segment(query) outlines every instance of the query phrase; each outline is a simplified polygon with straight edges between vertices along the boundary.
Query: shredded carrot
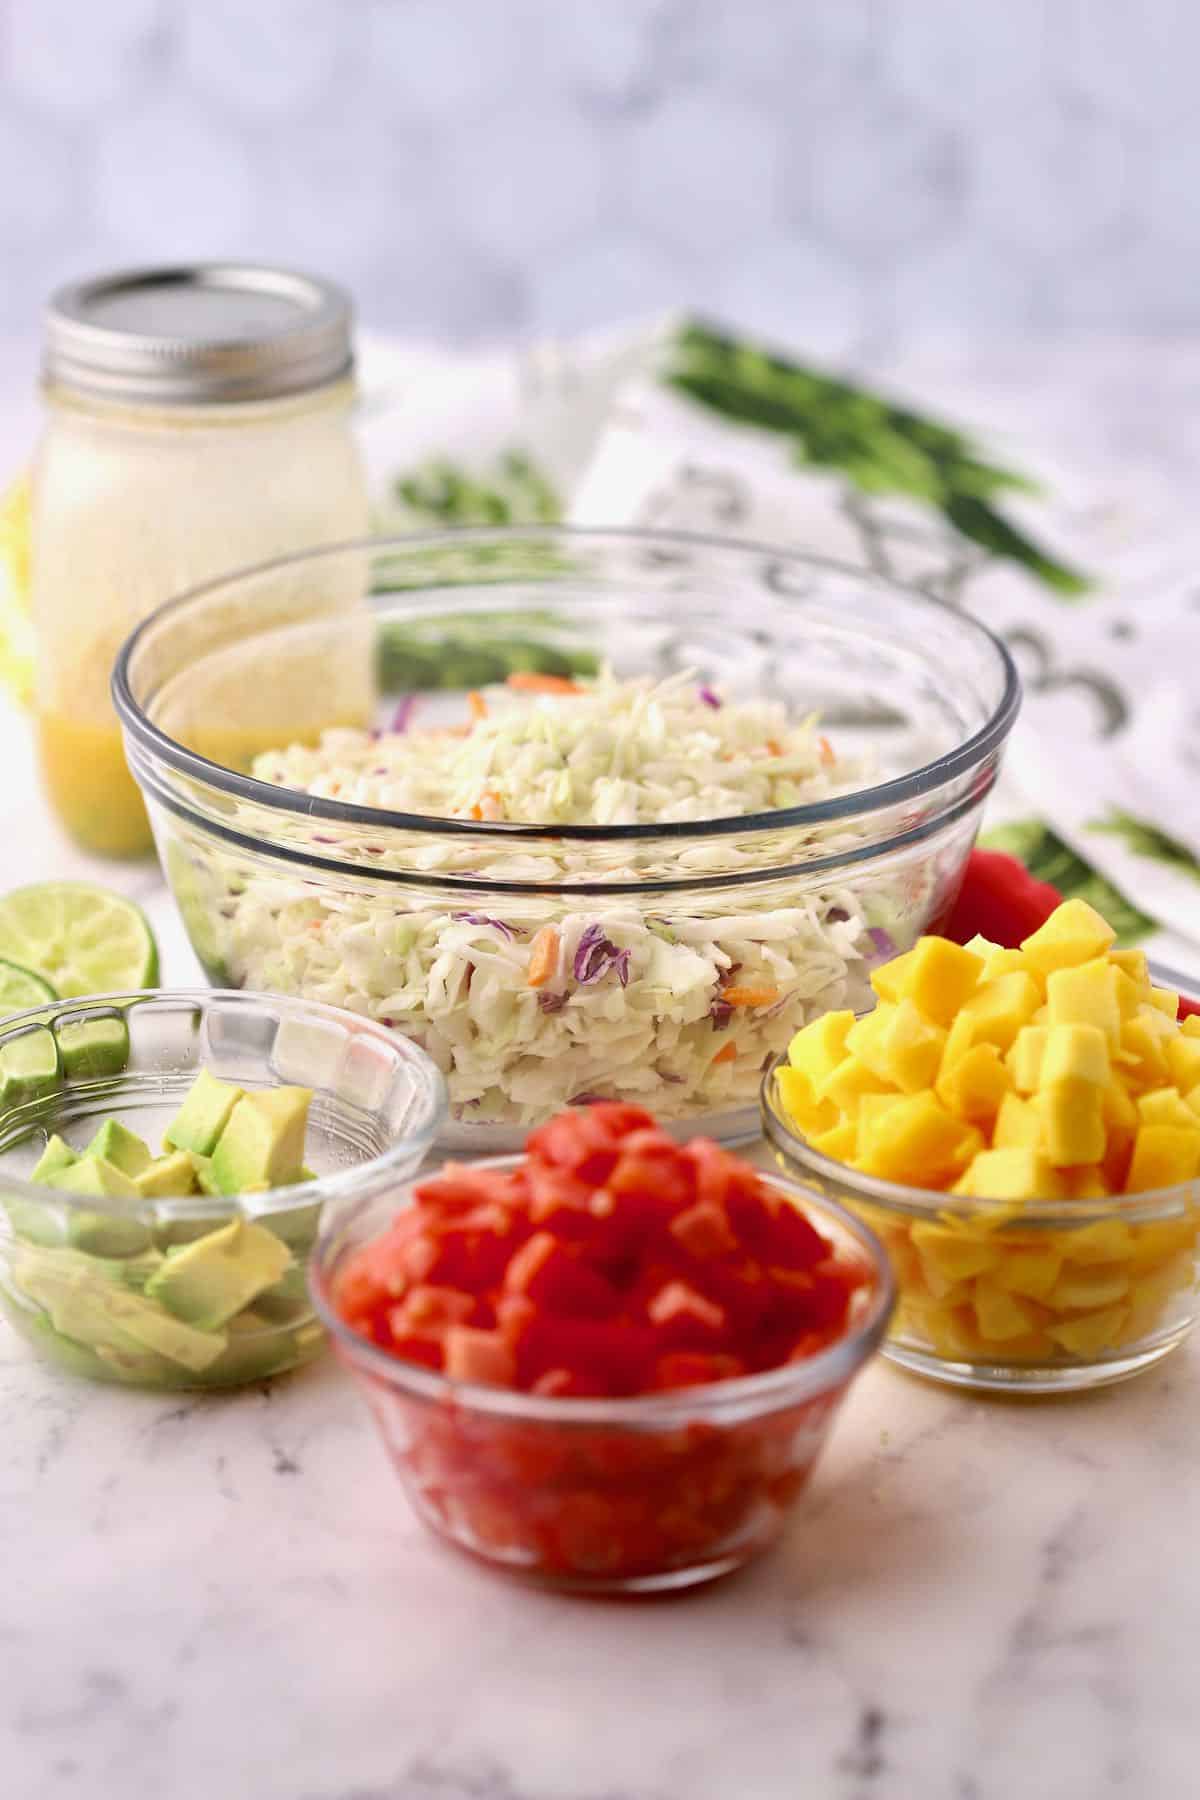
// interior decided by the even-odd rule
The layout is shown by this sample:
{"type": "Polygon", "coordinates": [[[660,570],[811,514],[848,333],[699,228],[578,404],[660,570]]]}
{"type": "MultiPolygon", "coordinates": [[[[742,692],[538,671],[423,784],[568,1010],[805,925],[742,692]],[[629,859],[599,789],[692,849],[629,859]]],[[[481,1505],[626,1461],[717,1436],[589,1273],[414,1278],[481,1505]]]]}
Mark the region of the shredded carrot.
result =
{"type": "Polygon", "coordinates": [[[780,998],[779,988],[771,986],[756,987],[734,985],[721,989],[721,999],[727,1004],[734,1007],[758,1007],[772,1004],[780,998]]]}
{"type": "Polygon", "coordinates": [[[579,684],[566,677],[532,671],[515,671],[507,676],[507,685],[515,691],[536,694],[556,694],[561,695],[578,694],[583,691],[579,684]]]}
{"type": "Polygon", "coordinates": [[[777,740],[771,738],[766,741],[766,748],[771,755],[776,757],[784,755],[782,747],[777,740]]]}
{"type": "Polygon", "coordinates": [[[477,803],[470,808],[469,817],[474,821],[481,822],[483,818],[483,814],[480,805],[477,803]]]}
{"type": "Polygon", "coordinates": [[[496,822],[504,818],[501,796],[494,791],[489,790],[482,794],[479,801],[472,806],[469,816],[476,821],[496,822]]]}
{"type": "Polygon", "coordinates": [[[476,691],[468,693],[468,707],[472,720],[476,722],[483,720],[488,716],[488,707],[483,695],[476,691]]]}
{"type": "Polygon", "coordinates": [[[826,767],[833,766],[836,761],[836,755],[827,737],[819,736],[817,741],[820,761],[826,767]]]}
{"type": "Polygon", "coordinates": [[[548,925],[540,929],[532,941],[526,984],[536,989],[544,986],[556,969],[559,955],[560,939],[557,929],[548,925]]]}
{"type": "Polygon", "coordinates": [[[728,1041],[716,1053],[711,1060],[710,1066],[715,1066],[733,1060],[737,1053],[736,1044],[732,1041],[728,1041]]]}

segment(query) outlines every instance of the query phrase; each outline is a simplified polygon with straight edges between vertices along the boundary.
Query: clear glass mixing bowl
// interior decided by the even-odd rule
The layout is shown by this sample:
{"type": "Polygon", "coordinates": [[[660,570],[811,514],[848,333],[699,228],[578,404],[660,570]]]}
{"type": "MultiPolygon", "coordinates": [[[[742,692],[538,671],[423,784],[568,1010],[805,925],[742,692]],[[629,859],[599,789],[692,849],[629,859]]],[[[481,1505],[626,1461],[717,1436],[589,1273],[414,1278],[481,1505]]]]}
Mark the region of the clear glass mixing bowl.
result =
{"type": "Polygon", "coordinates": [[[799,1025],[828,1008],[866,1004],[870,965],[937,925],[950,907],[1020,699],[1008,652],[982,625],[923,593],[815,558],[677,534],[531,528],[378,540],[315,551],[219,580],[163,606],[125,644],[113,681],[129,762],[146,800],[162,862],[195,949],[211,980],[341,1004],[412,1036],[446,1073],[451,1104],[445,1141],[480,1151],[518,1147],[528,1126],[573,1101],[600,1096],[638,1100],[665,1120],[727,1138],[754,1131],[760,1073],[799,1025]],[[781,698],[796,717],[817,713],[835,755],[869,760],[867,783],[818,802],[765,813],[658,824],[520,824],[386,811],[280,784],[268,753],[335,728],[382,730],[396,724],[446,727],[466,720],[468,693],[517,671],[578,677],[606,663],[620,676],[692,674],[735,698],[781,698]],[[565,948],[564,977],[550,993],[526,980],[535,937],[549,924],[565,948]],[[630,951],[600,980],[579,980],[581,943],[630,951]],[[713,970],[733,966],[768,1000],[730,1008],[713,970]],[[331,619],[329,588],[358,599],[331,619]]]}

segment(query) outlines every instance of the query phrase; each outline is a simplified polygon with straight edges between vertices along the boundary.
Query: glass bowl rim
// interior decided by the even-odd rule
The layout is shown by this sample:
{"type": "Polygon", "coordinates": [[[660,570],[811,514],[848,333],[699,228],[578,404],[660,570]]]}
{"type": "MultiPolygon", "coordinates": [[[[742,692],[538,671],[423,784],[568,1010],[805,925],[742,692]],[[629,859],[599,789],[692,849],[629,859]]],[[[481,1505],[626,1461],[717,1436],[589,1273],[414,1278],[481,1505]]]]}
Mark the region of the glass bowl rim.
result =
{"type": "Polygon", "coordinates": [[[965,1220],[992,1219],[998,1228],[1077,1229],[1095,1224],[1120,1220],[1135,1224],[1173,1218],[1190,1207],[1200,1208],[1200,1177],[1166,1188],[1076,1202],[1051,1199],[1027,1200],[984,1199],[906,1185],[859,1171],[814,1149],[785,1118],[776,1100],[775,1074],[788,1063],[784,1051],[765,1069],[760,1086],[760,1109],[766,1140],[808,1177],[852,1191],[857,1200],[924,1223],[949,1215],[965,1220]]]}
{"type": "MultiPolygon", "coordinates": [[[[743,539],[679,530],[561,525],[460,528],[427,533],[375,535],[319,545],[250,565],[191,587],[162,603],[133,629],[118,653],[111,681],[112,700],[123,726],[142,749],[182,774],[241,800],[313,820],[380,831],[419,832],[481,842],[567,841],[617,844],[731,835],[744,831],[799,829],[854,818],[928,794],[979,765],[1006,740],[1021,704],[1021,685],[1013,657],[1002,640],[977,618],[914,585],[838,559],[743,539]],[[842,575],[898,595],[917,608],[950,620],[967,635],[973,635],[998,661],[1004,680],[1000,698],[986,723],[952,749],[914,771],[833,799],[765,812],[690,821],[612,825],[475,821],[373,808],[310,795],[238,773],[185,748],[151,720],[133,694],[129,667],[144,637],[176,613],[223,590],[275,572],[331,557],[518,543],[548,540],[584,544],[657,544],[749,556],[842,575]]],[[[434,588],[412,590],[413,594],[454,591],[434,588]]]]}
{"type": "MultiPolygon", "coordinates": [[[[236,989],[155,988],[78,996],[23,1011],[0,1020],[0,1047],[16,1036],[86,1008],[162,1000],[181,1001],[203,1006],[216,1002],[235,1002],[253,1009],[266,1005],[289,1008],[303,1015],[354,1026],[365,1035],[398,1052],[418,1083],[429,1115],[427,1123],[368,1161],[311,1180],[250,1195],[209,1196],[201,1194],[163,1198],[79,1196],[49,1185],[2,1172],[7,1152],[0,1150],[0,1181],[6,1194],[29,1202],[116,1217],[168,1219],[227,1219],[237,1214],[252,1219],[277,1217],[315,1204],[342,1203],[394,1178],[394,1165],[418,1166],[442,1129],[449,1106],[445,1079],[428,1054],[408,1038],[356,1013],[299,997],[236,989]]],[[[119,1095],[114,1095],[114,1115],[121,1111],[119,1095]]],[[[0,1121],[13,1109],[0,1108],[0,1121]]]]}
{"type": "MultiPolygon", "coordinates": [[[[827,1214],[869,1257],[876,1280],[871,1304],[864,1316],[835,1342],[801,1363],[781,1365],[752,1375],[654,1394],[604,1398],[559,1398],[458,1380],[391,1355],[350,1328],[335,1309],[325,1280],[334,1237],[352,1219],[351,1210],[343,1206],[325,1215],[308,1267],[309,1292],[319,1318],[353,1366],[421,1399],[515,1423],[587,1427],[608,1426],[646,1432],[671,1427],[707,1411],[735,1413],[734,1424],[804,1403],[846,1386],[883,1342],[898,1293],[890,1262],[876,1233],[848,1209],[775,1171],[762,1171],[762,1179],[817,1213],[827,1214]]],[[[473,1160],[470,1169],[511,1169],[524,1161],[524,1153],[473,1160]]],[[[438,1169],[415,1174],[404,1186],[409,1192],[417,1182],[436,1178],[438,1169]]]]}

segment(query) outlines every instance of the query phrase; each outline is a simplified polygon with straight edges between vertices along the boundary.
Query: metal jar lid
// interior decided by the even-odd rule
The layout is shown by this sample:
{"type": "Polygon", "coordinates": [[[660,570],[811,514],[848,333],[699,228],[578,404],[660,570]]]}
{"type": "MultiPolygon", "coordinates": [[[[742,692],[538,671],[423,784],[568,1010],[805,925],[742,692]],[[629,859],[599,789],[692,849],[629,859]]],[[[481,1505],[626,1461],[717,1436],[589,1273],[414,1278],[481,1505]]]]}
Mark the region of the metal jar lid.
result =
{"type": "Polygon", "coordinates": [[[353,368],[352,309],[348,298],[337,286],[296,272],[250,265],[214,263],[119,272],[62,288],[51,299],[46,315],[43,374],[47,384],[86,396],[125,404],[180,405],[250,402],[303,393],[346,378],[353,368]]]}

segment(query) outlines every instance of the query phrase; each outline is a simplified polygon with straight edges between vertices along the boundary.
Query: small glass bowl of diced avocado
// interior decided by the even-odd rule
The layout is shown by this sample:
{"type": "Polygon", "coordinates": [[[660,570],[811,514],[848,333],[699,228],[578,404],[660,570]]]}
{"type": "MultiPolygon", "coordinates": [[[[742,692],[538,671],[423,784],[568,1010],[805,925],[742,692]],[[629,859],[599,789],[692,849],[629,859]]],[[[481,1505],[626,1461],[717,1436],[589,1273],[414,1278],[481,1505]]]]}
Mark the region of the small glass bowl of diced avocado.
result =
{"type": "Polygon", "coordinates": [[[857,1213],[883,1239],[901,1294],[884,1355],[911,1370],[975,1389],[1052,1393],[1108,1384],[1150,1367],[1184,1341],[1200,1311],[1200,1017],[1179,1017],[1179,995],[1158,981],[1140,950],[1116,948],[1111,927],[1084,900],[1067,901],[1017,949],[976,938],[964,947],[931,936],[873,973],[876,1009],[860,1017],[832,1012],[802,1029],[763,1083],[766,1132],[787,1171],[857,1213]]]}
{"type": "Polygon", "coordinates": [[[421,1049],[366,1019],[316,1003],[247,993],[152,991],[68,1001],[5,1020],[0,1030],[0,1306],[13,1326],[48,1362],[90,1379],[154,1388],[229,1388],[294,1369],[320,1352],[324,1335],[309,1300],[306,1266],[323,1208],[395,1189],[414,1173],[437,1133],[445,1108],[443,1077],[421,1049]]]}

